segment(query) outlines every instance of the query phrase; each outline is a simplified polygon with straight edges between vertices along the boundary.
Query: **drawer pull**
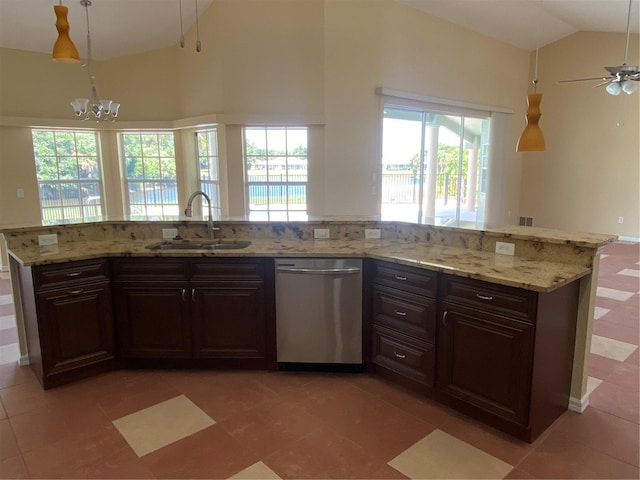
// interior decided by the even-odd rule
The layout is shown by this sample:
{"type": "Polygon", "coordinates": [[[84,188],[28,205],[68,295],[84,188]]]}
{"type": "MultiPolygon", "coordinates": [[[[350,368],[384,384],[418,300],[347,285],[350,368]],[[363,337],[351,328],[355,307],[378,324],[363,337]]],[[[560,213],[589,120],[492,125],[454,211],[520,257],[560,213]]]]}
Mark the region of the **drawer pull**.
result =
{"type": "Polygon", "coordinates": [[[396,280],[405,281],[407,280],[407,277],[399,275],[395,275],[395,278],[396,280]]]}
{"type": "Polygon", "coordinates": [[[82,272],[70,272],[65,275],[68,277],[75,277],[81,275],[82,272]]]}
{"type": "Polygon", "coordinates": [[[394,355],[398,358],[401,359],[405,359],[406,357],[406,355],[405,354],[401,354],[397,352],[394,351],[394,355]]]}
{"type": "Polygon", "coordinates": [[[408,314],[407,313],[403,311],[396,310],[394,311],[396,315],[404,317],[408,314]]]}
{"type": "Polygon", "coordinates": [[[443,326],[447,327],[448,325],[447,319],[448,311],[446,311],[443,313],[443,317],[442,320],[443,326]]]}
{"type": "Polygon", "coordinates": [[[486,300],[489,301],[493,300],[493,297],[491,296],[484,295],[480,294],[476,294],[476,297],[482,300],[486,300]]]}
{"type": "Polygon", "coordinates": [[[77,295],[83,292],[83,289],[78,289],[76,290],[72,290],[67,293],[70,295],[77,295]]]}
{"type": "Polygon", "coordinates": [[[195,293],[196,289],[194,288],[192,288],[191,293],[191,299],[194,303],[195,301],[195,293]]]}
{"type": "Polygon", "coordinates": [[[183,302],[186,302],[186,289],[183,288],[182,291],[182,298],[183,302]]]}

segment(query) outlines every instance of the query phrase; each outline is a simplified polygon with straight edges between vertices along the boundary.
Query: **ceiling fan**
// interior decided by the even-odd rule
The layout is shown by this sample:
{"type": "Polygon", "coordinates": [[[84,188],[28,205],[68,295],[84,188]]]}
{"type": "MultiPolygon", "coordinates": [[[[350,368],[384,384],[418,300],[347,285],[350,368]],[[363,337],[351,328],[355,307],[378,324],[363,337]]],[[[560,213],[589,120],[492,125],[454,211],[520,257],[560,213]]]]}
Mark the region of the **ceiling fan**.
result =
{"type": "Polygon", "coordinates": [[[561,80],[556,83],[567,83],[571,82],[600,80],[602,81],[593,88],[606,85],[606,91],[612,95],[619,95],[621,91],[629,95],[635,93],[638,89],[638,84],[633,82],[640,82],[640,70],[638,66],[627,65],[627,60],[630,32],[630,27],[632,0],[629,0],[625,51],[623,64],[618,66],[603,67],[609,72],[610,76],[567,80],[561,80]]]}

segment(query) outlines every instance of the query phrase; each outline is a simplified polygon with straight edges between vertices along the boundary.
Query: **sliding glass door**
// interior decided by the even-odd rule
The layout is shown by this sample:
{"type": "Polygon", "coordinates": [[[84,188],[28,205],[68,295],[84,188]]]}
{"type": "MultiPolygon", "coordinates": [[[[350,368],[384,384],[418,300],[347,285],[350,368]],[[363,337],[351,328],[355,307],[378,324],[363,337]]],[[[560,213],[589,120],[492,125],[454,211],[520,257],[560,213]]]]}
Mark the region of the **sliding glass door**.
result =
{"type": "Polygon", "coordinates": [[[440,224],[449,224],[465,222],[482,222],[484,218],[484,198],[486,193],[487,153],[490,121],[489,117],[476,116],[400,106],[386,105],[384,109],[382,138],[381,219],[388,220],[440,224]]]}

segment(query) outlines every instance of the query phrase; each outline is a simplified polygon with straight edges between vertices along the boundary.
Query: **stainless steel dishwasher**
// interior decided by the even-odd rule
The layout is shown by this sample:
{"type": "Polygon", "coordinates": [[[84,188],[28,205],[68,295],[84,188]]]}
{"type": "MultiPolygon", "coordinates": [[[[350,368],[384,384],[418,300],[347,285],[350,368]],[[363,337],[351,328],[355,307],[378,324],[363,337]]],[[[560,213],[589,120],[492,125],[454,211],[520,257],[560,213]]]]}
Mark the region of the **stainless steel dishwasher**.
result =
{"type": "Polygon", "coordinates": [[[362,365],[362,259],[289,258],[275,260],[276,294],[277,356],[280,369],[338,370],[359,371],[362,365]]]}

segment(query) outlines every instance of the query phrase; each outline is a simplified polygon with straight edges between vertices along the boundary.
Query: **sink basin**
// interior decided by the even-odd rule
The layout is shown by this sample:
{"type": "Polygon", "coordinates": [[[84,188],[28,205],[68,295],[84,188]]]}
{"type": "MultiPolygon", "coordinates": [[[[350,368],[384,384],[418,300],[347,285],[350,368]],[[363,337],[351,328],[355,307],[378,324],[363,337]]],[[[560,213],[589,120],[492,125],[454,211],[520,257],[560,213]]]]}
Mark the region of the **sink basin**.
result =
{"type": "Polygon", "coordinates": [[[249,241],[227,240],[214,240],[188,241],[165,241],[152,244],[145,247],[145,248],[153,250],[229,250],[242,249],[248,247],[252,243],[249,241]]]}

